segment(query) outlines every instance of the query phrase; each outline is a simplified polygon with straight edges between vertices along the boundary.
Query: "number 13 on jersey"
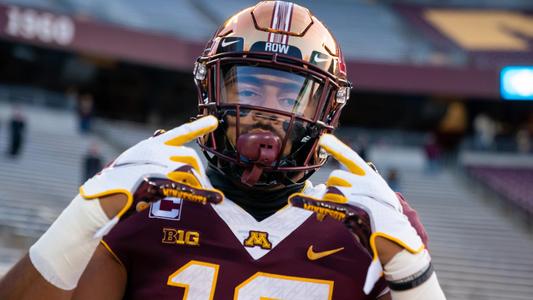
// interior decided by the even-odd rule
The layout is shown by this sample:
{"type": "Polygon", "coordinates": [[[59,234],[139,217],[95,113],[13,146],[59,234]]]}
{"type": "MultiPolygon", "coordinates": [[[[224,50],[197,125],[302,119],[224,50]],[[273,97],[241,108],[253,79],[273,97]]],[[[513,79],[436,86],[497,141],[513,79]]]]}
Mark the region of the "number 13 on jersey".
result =
{"type": "MultiPolygon", "coordinates": [[[[306,278],[280,275],[267,273],[258,272],[253,275],[244,281],[235,288],[234,300],[286,300],[291,299],[328,300],[332,299],[333,285],[333,281],[306,278]]],[[[215,293],[219,268],[220,265],[192,260],[190,261],[168,277],[167,284],[171,286],[182,287],[185,291],[183,300],[212,300],[215,293]]]]}

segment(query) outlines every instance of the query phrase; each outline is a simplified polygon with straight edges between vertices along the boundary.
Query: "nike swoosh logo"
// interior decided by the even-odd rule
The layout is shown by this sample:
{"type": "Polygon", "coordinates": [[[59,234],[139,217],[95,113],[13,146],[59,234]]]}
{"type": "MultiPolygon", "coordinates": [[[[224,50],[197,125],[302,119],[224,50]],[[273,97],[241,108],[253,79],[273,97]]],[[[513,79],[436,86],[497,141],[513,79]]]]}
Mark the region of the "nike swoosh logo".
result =
{"type": "Polygon", "coordinates": [[[307,252],[307,256],[309,260],[317,260],[330,255],[334,254],[343,250],[344,248],[345,247],[341,247],[336,249],[325,251],[319,252],[315,252],[313,251],[313,247],[312,245],[308,248],[307,252]]]}
{"type": "Polygon", "coordinates": [[[236,43],[240,41],[238,40],[229,41],[223,40],[221,44],[222,47],[226,47],[228,46],[236,43]]]}
{"type": "Polygon", "coordinates": [[[317,52],[317,54],[315,54],[314,61],[318,63],[325,62],[329,61],[329,58],[320,58],[320,56],[317,52]]]}

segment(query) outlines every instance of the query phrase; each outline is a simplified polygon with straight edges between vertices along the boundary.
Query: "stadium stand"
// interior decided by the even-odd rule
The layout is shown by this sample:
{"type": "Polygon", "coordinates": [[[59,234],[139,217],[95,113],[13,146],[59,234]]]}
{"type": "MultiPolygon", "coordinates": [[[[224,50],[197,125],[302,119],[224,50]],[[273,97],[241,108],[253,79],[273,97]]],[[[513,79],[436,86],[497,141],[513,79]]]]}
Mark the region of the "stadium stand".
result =
{"type": "Polygon", "coordinates": [[[439,175],[428,176],[424,171],[400,171],[402,180],[404,195],[419,212],[430,236],[430,249],[439,275],[439,279],[448,298],[456,300],[487,299],[525,300],[530,299],[533,292],[533,239],[525,229],[518,227],[508,215],[469,186],[462,176],[446,169],[439,175]]]}
{"type": "Polygon", "coordinates": [[[96,19],[100,21],[140,30],[163,34],[170,34],[193,41],[204,41],[211,34],[216,25],[208,21],[204,22],[198,22],[198,20],[202,20],[204,16],[194,7],[194,1],[183,0],[175,1],[161,1],[155,6],[152,2],[142,1],[133,1],[119,0],[110,2],[105,0],[85,1],[74,0],[68,1],[34,0],[6,0],[5,3],[44,9],[76,16],[83,18],[87,18],[96,19]]]}
{"type": "MultiPolygon", "coordinates": [[[[480,193],[454,164],[430,175],[425,169],[426,163],[422,149],[425,139],[424,134],[396,129],[387,129],[378,131],[359,128],[343,128],[338,132],[347,142],[357,142],[354,137],[365,136],[370,146],[369,157],[378,167],[383,175],[392,167],[399,172],[401,190],[413,207],[418,210],[430,236],[430,248],[439,279],[448,298],[452,300],[520,300],[533,299],[533,236],[522,226],[516,225],[516,214],[504,210],[486,196],[486,186],[502,195],[523,210],[533,214],[533,159],[509,154],[500,161],[491,156],[476,156],[479,160],[473,162],[460,155],[458,164],[484,184],[485,193],[480,193]],[[489,160],[493,165],[478,164],[489,160]],[[512,166],[506,165],[511,161],[515,162],[512,166]]],[[[21,101],[28,105],[25,109],[29,122],[27,141],[22,156],[15,161],[4,158],[6,130],[4,123],[9,112],[9,104],[0,101],[0,200],[0,277],[22,255],[33,241],[44,232],[75,194],[81,180],[81,158],[89,144],[89,139],[77,133],[75,114],[71,111],[39,108],[32,105],[42,105],[72,109],[72,105],[65,105],[62,93],[51,94],[24,87],[0,87],[0,100],[21,101]]],[[[307,6],[332,29],[338,37],[347,58],[353,61],[422,65],[430,63],[435,51],[433,44],[421,36],[393,10],[393,4],[404,4],[515,8],[531,7],[531,0],[451,0],[447,1],[427,0],[385,1],[352,0],[298,1],[307,6]]],[[[2,4],[13,4],[53,11],[76,17],[91,19],[157,35],[166,35],[203,45],[221,21],[241,8],[253,4],[255,0],[239,0],[219,2],[203,0],[158,1],[156,6],[150,1],[135,0],[95,1],[71,0],[1,0],[2,4]]],[[[104,157],[109,160],[128,147],[151,135],[157,127],[109,120],[96,120],[94,137],[102,147],[104,157]]],[[[467,64],[466,54],[458,49],[456,53],[447,53],[446,67],[467,64]]],[[[327,165],[311,178],[313,182],[324,182],[334,166],[327,165]]],[[[513,143],[498,143],[496,150],[516,151],[513,143]]]]}
{"type": "Polygon", "coordinates": [[[527,224],[531,224],[531,216],[533,216],[533,188],[530,183],[533,182],[533,155],[527,153],[499,152],[490,152],[468,151],[464,150],[459,157],[459,162],[469,175],[487,189],[498,194],[503,201],[507,203],[507,208],[515,209],[517,213],[521,213],[525,216],[527,224]]]}
{"type": "MultiPolygon", "coordinates": [[[[350,59],[369,61],[423,64],[431,63],[435,55],[445,55],[447,65],[463,65],[468,63],[467,54],[455,47],[444,49],[422,37],[415,27],[394,11],[394,5],[408,4],[432,7],[433,6],[520,9],[531,9],[531,2],[527,0],[492,1],[480,0],[465,1],[461,0],[448,1],[424,0],[385,1],[345,0],[317,1],[303,0],[297,2],[307,7],[331,28],[343,46],[345,56],[350,59]]],[[[215,28],[229,16],[241,9],[257,3],[253,0],[241,0],[227,1],[222,5],[214,5],[210,0],[198,0],[158,1],[156,5],[148,1],[138,1],[116,0],[111,2],[103,0],[88,1],[76,0],[61,1],[43,0],[3,0],[7,4],[13,4],[44,9],[88,19],[92,19],[133,29],[157,34],[170,35],[180,39],[203,44],[213,33],[215,28]]]]}
{"type": "MultiPolygon", "coordinates": [[[[526,228],[517,225],[515,213],[500,209],[499,203],[474,187],[466,178],[462,170],[446,167],[435,173],[428,173],[423,164],[417,164],[420,160],[419,148],[413,147],[402,147],[404,157],[413,159],[398,159],[397,145],[370,150],[370,157],[380,169],[396,168],[399,172],[401,191],[412,206],[416,208],[429,234],[430,240],[429,246],[440,281],[448,299],[461,300],[484,299],[530,299],[533,291],[533,238],[526,228]]],[[[522,183],[521,189],[525,189],[526,184],[522,183]]]]}
{"type": "MultiPolygon", "coordinates": [[[[136,1],[118,0],[110,2],[102,0],[94,1],[82,1],[78,0],[62,1],[38,0],[7,0],[6,3],[36,7],[69,14],[76,16],[94,18],[100,21],[149,32],[172,35],[185,40],[204,43],[213,33],[215,28],[228,17],[244,7],[252,6],[257,1],[247,0],[226,1],[223,5],[213,5],[213,1],[199,0],[160,1],[155,5],[148,1],[136,1]]],[[[310,9],[331,28],[335,28],[334,33],[342,44],[346,58],[386,62],[402,62],[409,61],[419,63],[429,61],[432,51],[431,44],[411,32],[408,26],[385,4],[368,1],[357,1],[336,0],[332,1],[298,1],[310,9]]]]}
{"type": "Polygon", "coordinates": [[[460,7],[469,7],[476,6],[480,7],[503,8],[526,9],[530,7],[530,1],[526,0],[508,0],[504,1],[498,0],[471,0],[467,1],[463,0],[448,0],[444,1],[440,0],[401,0],[393,2],[400,3],[404,3],[421,5],[430,6],[438,6],[444,3],[449,6],[460,7]]]}
{"type": "Polygon", "coordinates": [[[476,166],[472,166],[467,169],[471,175],[486,184],[490,188],[500,194],[513,203],[533,216],[533,187],[531,184],[533,181],[533,169],[526,168],[506,167],[476,166]]]}
{"type": "Polygon", "coordinates": [[[159,128],[155,127],[149,128],[149,126],[137,123],[129,122],[98,119],[95,123],[95,132],[116,148],[124,150],[149,137],[159,128]]]}
{"type": "MultiPolygon", "coordinates": [[[[75,113],[70,112],[53,110],[35,107],[24,107],[28,126],[25,144],[20,157],[11,160],[4,155],[6,147],[6,126],[1,127],[0,137],[0,233],[3,237],[0,241],[0,274],[8,268],[21,254],[19,247],[24,250],[37,238],[44,232],[76,193],[81,181],[82,171],[81,160],[92,140],[97,140],[101,146],[103,156],[109,159],[116,155],[115,151],[103,143],[96,137],[81,136],[77,133],[75,113]]],[[[4,125],[10,110],[8,104],[0,101],[0,119],[4,125]]]]}

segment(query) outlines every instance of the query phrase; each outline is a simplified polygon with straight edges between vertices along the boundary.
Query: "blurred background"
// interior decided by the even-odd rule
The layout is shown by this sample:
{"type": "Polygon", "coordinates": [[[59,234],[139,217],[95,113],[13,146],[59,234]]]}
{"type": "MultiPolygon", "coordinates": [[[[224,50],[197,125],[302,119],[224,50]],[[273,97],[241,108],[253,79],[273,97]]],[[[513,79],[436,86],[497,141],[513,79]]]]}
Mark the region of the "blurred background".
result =
{"type": "MultiPolygon", "coordinates": [[[[330,28],[341,44],[348,63],[348,74],[354,86],[349,104],[345,109],[338,135],[368,160],[373,162],[395,190],[400,191],[419,212],[430,236],[430,248],[441,283],[449,299],[533,299],[533,281],[533,0],[343,0],[311,1],[294,1],[306,6],[330,28]]],[[[193,62],[220,23],[240,9],[255,4],[250,0],[215,1],[201,0],[0,0],[0,276],[6,272],[47,228],[77,192],[79,185],[127,147],[151,135],[156,128],[173,128],[196,114],[196,96],[192,78],[193,62]]],[[[312,178],[315,183],[323,180],[335,165],[329,164],[312,178]]]]}

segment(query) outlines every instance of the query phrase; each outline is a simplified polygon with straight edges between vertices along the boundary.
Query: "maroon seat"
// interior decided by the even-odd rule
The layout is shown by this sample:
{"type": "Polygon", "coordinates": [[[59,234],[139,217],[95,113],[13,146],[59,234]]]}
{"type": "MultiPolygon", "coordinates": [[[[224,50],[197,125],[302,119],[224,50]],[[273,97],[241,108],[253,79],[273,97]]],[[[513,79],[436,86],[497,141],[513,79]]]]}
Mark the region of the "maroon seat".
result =
{"type": "Polygon", "coordinates": [[[471,175],[484,183],[501,195],[533,215],[533,169],[529,168],[505,167],[473,166],[469,166],[468,170],[471,175]]]}

